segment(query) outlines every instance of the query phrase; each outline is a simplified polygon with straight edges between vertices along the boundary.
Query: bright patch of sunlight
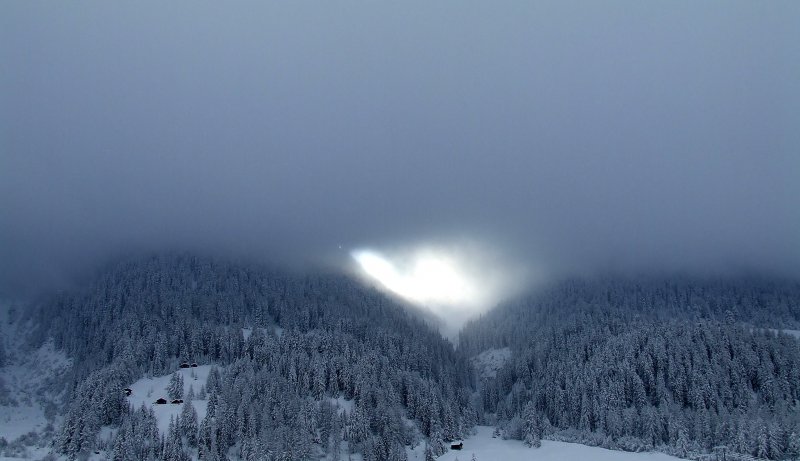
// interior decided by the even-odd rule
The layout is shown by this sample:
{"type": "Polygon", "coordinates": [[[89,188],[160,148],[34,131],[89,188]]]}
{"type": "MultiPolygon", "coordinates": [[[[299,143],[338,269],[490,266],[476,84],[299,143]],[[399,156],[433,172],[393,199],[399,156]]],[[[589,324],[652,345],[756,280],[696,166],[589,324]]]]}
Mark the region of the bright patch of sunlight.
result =
{"type": "Polygon", "coordinates": [[[423,305],[438,304],[463,305],[472,305],[478,300],[477,281],[472,279],[458,266],[458,262],[451,257],[429,251],[421,252],[413,256],[407,265],[400,267],[376,251],[368,250],[356,250],[352,255],[366,274],[378,281],[389,290],[413,302],[423,305]]]}
{"type": "Polygon", "coordinates": [[[518,264],[513,264],[498,251],[477,243],[460,241],[448,244],[421,244],[414,246],[394,247],[385,251],[363,248],[352,251],[351,256],[356,263],[361,276],[373,282],[377,282],[377,286],[433,313],[443,322],[443,332],[453,336],[467,320],[492,308],[499,302],[517,294],[531,273],[518,264]]]}

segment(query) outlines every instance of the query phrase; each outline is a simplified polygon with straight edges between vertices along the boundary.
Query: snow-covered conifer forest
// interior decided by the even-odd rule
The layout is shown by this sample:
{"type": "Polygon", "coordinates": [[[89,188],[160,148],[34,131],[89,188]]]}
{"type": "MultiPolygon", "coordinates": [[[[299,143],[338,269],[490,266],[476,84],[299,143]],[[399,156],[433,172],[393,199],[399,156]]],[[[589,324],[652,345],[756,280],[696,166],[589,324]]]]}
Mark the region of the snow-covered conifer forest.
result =
{"type": "Polygon", "coordinates": [[[800,460],[800,0],[614,1],[561,0],[485,1],[106,1],[0,0],[0,460],[91,461],[677,461],[800,460]]]}
{"type": "Polygon", "coordinates": [[[470,444],[493,431],[496,440],[519,440],[536,460],[536,450],[552,449],[554,442],[571,442],[629,452],[656,451],[683,458],[709,459],[725,450],[726,459],[796,459],[800,454],[800,343],[792,330],[800,329],[800,283],[775,279],[573,279],[556,282],[500,306],[465,326],[454,345],[409,307],[346,276],[329,273],[301,274],[184,255],[131,260],[103,270],[91,283],[42,298],[27,307],[5,302],[0,357],[0,455],[75,459],[254,460],[349,459],[382,460],[471,458],[470,444]],[[30,432],[3,436],[22,421],[12,416],[25,407],[31,412],[30,432]],[[464,441],[464,451],[451,453],[451,442],[464,441]]]}

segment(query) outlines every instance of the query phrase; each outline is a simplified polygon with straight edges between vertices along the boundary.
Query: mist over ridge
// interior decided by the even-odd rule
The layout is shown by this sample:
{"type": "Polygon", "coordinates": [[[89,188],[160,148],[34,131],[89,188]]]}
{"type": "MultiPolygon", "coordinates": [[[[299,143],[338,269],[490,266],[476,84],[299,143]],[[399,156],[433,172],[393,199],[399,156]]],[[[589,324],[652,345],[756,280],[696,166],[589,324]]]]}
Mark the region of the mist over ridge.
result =
{"type": "Polygon", "coordinates": [[[229,461],[343,460],[384,461],[576,459],[779,461],[800,459],[800,19],[798,0],[747,0],[438,2],[280,1],[210,2],[3,0],[0,4],[0,459],[229,461]]]}
{"type": "Polygon", "coordinates": [[[540,267],[549,274],[729,273],[748,272],[797,277],[800,272],[800,138],[799,4],[778,1],[765,4],[738,2],[582,5],[559,3],[489,5],[419,4],[417,8],[349,2],[333,5],[264,3],[225,7],[211,3],[112,5],[93,3],[84,8],[32,2],[6,2],[0,8],[0,290],[14,295],[68,284],[78,275],[118,255],[166,251],[197,251],[294,267],[339,264],[350,249],[448,241],[466,236],[512,254],[515,263],[540,267]]]}

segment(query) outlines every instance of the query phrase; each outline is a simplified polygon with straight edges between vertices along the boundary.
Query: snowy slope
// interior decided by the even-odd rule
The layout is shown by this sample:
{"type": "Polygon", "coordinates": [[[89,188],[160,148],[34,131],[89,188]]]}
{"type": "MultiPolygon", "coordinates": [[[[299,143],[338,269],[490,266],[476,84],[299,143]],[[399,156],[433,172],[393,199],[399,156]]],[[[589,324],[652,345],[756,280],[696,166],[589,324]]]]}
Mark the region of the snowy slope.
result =
{"type": "Polygon", "coordinates": [[[11,442],[23,435],[33,432],[41,433],[51,423],[55,422],[56,402],[60,401],[62,389],[59,383],[64,374],[68,372],[72,362],[62,353],[55,350],[51,341],[34,350],[25,344],[26,326],[10,321],[9,314],[10,303],[1,303],[0,308],[0,335],[6,355],[5,366],[0,367],[0,436],[11,442]]]}
{"type": "MultiPolygon", "coordinates": [[[[50,452],[50,447],[26,447],[23,455],[19,456],[0,456],[0,461],[10,461],[33,460],[40,460],[46,457],[50,452]]],[[[63,461],[60,458],[59,461],[63,461]]]]}
{"type": "MultiPolygon", "coordinates": [[[[128,402],[136,409],[144,405],[153,409],[158,422],[159,431],[163,434],[168,430],[170,419],[179,416],[182,404],[172,404],[158,405],[154,403],[157,399],[162,398],[169,400],[167,389],[171,376],[169,374],[164,376],[149,378],[142,378],[129,386],[132,391],[131,395],[127,397],[128,402]]],[[[175,370],[184,378],[184,396],[188,393],[191,386],[195,394],[200,390],[201,386],[205,386],[212,365],[203,365],[195,368],[187,368],[175,370]]],[[[198,415],[198,422],[206,417],[208,399],[194,399],[192,403],[198,415]]]]}
{"type": "Polygon", "coordinates": [[[473,364],[478,373],[481,378],[491,378],[496,377],[497,372],[511,357],[512,353],[508,346],[504,348],[487,350],[479,354],[472,359],[473,364]]]}
{"type": "MultiPolygon", "coordinates": [[[[471,461],[473,454],[478,461],[560,461],[569,460],[579,461],[583,460],[590,461],[678,461],[678,458],[659,453],[634,453],[608,450],[603,448],[586,446],[579,444],[543,440],[541,448],[529,448],[520,441],[497,438],[492,438],[493,428],[488,426],[477,426],[477,434],[464,440],[463,450],[457,451],[452,449],[437,459],[441,461],[471,461]]],[[[410,460],[423,460],[425,456],[410,458],[410,460]]],[[[419,454],[425,453],[420,450],[419,454]]]]}

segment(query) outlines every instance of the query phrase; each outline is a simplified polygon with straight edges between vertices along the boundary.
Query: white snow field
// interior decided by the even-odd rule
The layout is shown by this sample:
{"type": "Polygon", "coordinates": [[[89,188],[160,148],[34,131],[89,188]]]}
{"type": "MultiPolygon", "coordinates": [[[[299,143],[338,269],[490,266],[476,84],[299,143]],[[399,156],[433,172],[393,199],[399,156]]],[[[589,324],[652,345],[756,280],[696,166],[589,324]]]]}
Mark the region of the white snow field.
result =
{"type": "Polygon", "coordinates": [[[481,378],[491,378],[496,377],[497,372],[511,357],[512,353],[508,346],[504,348],[496,349],[488,349],[473,357],[472,362],[481,378]]]}
{"type": "MultiPolygon", "coordinates": [[[[149,378],[142,378],[129,386],[132,391],[131,395],[127,397],[128,402],[137,410],[144,404],[146,407],[153,408],[157,421],[159,431],[164,435],[167,431],[169,426],[170,418],[176,418],[180,413],[183,404],[155,404],[156,399],[163,398],[170,402],[167,390],[171,375],[149,378]]],[[[185,368],[176,370],[184,379],[184,399],[191,386],[196,395],[202,386],[205,386],[212,365],[203,365],[193,368],[185,368]]],[[[200,400],[195,398],[192,403],[198,415],[198,422],[205,418],[207,410],[207,399],[200,400]]]]}
{"type": "MultiPolygon", "coordinates": [[[[474,453],[476,460],[481,461],[651,461],[678,461],[680,458],[652,452],[636,453],[617,451],[571,443],[542,440],[541,448],[531,448],[516,440],[505,440],[491,437],[495,428],[488,426],[478,426],[477,434],[463,440],[463,450],[450,450],[436,460],[441,461],[470,461],[474,453]]],[[[416,450],[413,454],[418,457],[408,458],[412,460],[424,460],[424,451],[416,450]]]]}

